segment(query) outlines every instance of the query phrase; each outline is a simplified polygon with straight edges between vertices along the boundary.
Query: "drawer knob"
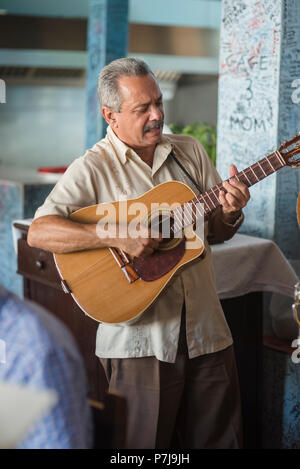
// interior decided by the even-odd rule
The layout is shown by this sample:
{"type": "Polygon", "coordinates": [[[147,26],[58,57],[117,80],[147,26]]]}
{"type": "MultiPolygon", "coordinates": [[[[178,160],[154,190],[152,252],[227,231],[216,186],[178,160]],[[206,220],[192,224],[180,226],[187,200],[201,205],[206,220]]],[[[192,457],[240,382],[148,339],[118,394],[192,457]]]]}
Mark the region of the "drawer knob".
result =
{"type": "Polygon", "coordinates": [[[44,268],[44,262],[40,260],[36,260],[35,264],[38,269],[40,270],[44,268]]]}

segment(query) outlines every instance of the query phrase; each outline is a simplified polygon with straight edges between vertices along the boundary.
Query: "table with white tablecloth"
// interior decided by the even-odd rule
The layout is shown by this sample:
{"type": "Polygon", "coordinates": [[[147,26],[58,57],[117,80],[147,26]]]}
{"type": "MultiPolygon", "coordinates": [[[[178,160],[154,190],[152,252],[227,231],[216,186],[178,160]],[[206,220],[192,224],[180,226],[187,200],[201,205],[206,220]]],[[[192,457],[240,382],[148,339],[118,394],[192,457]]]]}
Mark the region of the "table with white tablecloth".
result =
{"type": "Polygon", "coordinates": [[[237,297],[253,292],[260,291],[267,291],[277,293],[288,296],[293,296],[294,286],[297,281],[297,276],[289,263],[279,248],[273,241],[261,238],[240,234],[236,234],[232,239],[221,244],[212,245],[212,256],[215,272],[218,296],[222,299],[237,297]]]}

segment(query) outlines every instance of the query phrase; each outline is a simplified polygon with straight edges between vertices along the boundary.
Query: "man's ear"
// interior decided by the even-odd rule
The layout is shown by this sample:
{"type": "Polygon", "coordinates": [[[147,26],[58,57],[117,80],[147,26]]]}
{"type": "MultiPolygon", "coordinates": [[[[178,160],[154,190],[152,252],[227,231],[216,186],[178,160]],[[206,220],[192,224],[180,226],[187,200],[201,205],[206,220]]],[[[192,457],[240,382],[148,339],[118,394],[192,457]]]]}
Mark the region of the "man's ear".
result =
{"type": "Polygon", "coordinates": [[[112,128],[116,128],[117,126],[116,112],[111,109],[107,107],[103,106],[101,110],[103,116],[106,121],[112,128]]]}

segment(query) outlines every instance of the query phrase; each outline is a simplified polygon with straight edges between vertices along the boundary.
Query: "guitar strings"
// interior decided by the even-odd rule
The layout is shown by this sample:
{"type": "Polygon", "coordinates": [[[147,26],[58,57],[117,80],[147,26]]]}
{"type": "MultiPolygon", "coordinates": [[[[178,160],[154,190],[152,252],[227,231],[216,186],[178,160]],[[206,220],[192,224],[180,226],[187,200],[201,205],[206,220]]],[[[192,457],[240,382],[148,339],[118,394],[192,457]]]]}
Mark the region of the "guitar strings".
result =
{"type": "MultiPolygon", "coordinates": [[[[199,196],[181,205],[170,212],[170,220],[174,220],[174,224],[170,226],[170,230],[174,234],[191,225],[199,218],[195,213],[194,208],[199,211],[196,203],[204,204],[204,213],[200,213],[200,216],[206,215],[215,209],[220,205],[217,195],[223,188],[223,181],[199,196]],[[191,217],[191,221],[187,220],[186,213],[191,217]],[[213,201],[211,197],[214,197],[217,202],[217,204],[213,201]],[[173,230],[175,226],[177,231],[173,230]],[[184,224],[186,220],[188,224],[184,224]],[[180,226],[176,226],[177,223],[180,226]],[[211,202],[212,208],[210,205],[211,202]]],[[[249,187],[264,178],[275,172],[282,167],[285,166],[285,162],[280,160],[276,151],[270,155],[255,163],[246,169],[241,171],[235,175],[236,179],[239,180],[245,179],[242,181],[249,187]],[[271,168],[271,172],[268,175],[262,167],[262,163],[268,162],[271,168]],[[271,158],[275,158],[278,163],[279,159],[280,166],[275,169],[270,162],[271,158]],[[259,168],[262,172],[264,177],[259,177],[255,172],[259,168]],[[253,178],[250,171],[254,174],[256,181],[253,178]]],[[[151,229],[158,229],[162,222],[158,220],[158,222],[151,223],[151,229]]],[[[231,179],[229,178],[225,180],[227,182],[231,179]]]]}

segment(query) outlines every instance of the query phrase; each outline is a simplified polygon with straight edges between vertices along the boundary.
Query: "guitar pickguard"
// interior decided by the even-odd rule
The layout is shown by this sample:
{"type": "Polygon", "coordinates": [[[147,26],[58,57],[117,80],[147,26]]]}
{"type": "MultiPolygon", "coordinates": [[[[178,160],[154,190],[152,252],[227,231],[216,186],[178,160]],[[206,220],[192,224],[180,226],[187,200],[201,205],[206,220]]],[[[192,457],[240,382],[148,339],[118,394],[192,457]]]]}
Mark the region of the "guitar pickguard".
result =
{"type": "Polygon", "coordinates": [[[137,272],[141,279],[147,282],[150,282],[160,278],[174,268],[182,258],[184,256],[186,239],[183,237],[180,243],[173,248],[165,251],[157,250],[152,254],[144,258],[134,258],[133,263],[134,270],[137,272]]]}

